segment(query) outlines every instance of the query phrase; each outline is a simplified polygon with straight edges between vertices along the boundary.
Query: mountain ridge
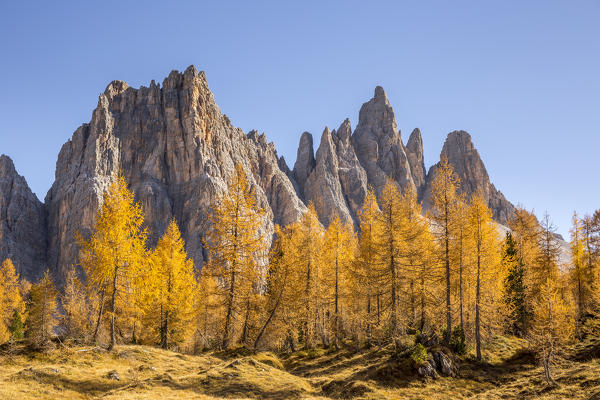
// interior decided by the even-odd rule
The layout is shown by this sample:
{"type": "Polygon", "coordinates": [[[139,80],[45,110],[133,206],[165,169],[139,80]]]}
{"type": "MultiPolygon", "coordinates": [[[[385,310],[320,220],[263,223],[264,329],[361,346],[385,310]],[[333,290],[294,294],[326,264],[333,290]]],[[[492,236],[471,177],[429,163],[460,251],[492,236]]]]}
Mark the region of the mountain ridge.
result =
{"type": "MultiPolygon", "coordinates": [[[[426,171],[423,154],[423,138],[419,129],[414,129],[405,145],[397,125],[394,111],[382,86],[375,87],[373,97],[362,105],[354,132],[347,118],[335,129],[324,128],[315,153],[312,134],[305,132],[300,136],[297,157],[291,170],[265,135],[253,130],[247,133],[231,125],[229,118],[221,112],[208,86],[205,74],[191,65],[184,72],[172,71],[161,84],[152,81],[148,87],[133,88],[123,81],[113,80],[100,95],[89,123],[82,124],[62,147],[58,156],[54,182],[42,203],[28,195],[31,191],[24,179],[19,180],[13,166],[0,171],[0,181],[19,181],[22,207],[30,217],[7,227],[10,200],[0,201],[0,238],[10,238],[10,244],[36,229],[45,239],[30,245],[33,256],[20,257],[15,244],[9,249],[0,248],[0,258],[11,257],[20,272],[29,279],[48,267],[60,280],[77,262],[76,230],[88,235],[104,192],[116,174],[122,171],[144,208],[151,243],[163,232],[169,220],[174,217],[180,225],[188,253],[199,268],[206,258],[200,234],[207,228],[207,216],[211,205],[226,191],[236,163],[240,163],[256,191],[258,204],[266,209],[262,230],[272,234],[275,224],[285,225],[298,219],[310,202],[314,204],[321,222],[327,224],[336,217],[357,222],[357,213],[370,186],[379,195],[389,177],[402,189],[413,186],[427,209],[431,181],[435,173],[435,164],[426,171]]],[[[440,155],[446,157],[454,165],[467,195],[482,189],[498,222],[505,224],[515,207],[491,183],[484,165],[467,132],[453,130],[447,137],[440,155]]]]}

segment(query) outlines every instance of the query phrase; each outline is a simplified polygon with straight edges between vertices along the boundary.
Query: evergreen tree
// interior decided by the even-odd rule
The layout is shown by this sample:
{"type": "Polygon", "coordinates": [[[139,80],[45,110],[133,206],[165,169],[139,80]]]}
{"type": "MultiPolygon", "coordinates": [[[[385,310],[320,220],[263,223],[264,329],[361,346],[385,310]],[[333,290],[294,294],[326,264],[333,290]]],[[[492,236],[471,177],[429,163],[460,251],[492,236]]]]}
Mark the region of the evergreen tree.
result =
{"type": "Polygon", "coordinates": [[[526,298],[527,288],[525,284],[525,266],[521,259],[515,242],[511,233],[507,232],[503,248],[502,260],[508,273],[504,283],[504,301],[507,306],[509,313],[507,320],[509,327],[509,331],[516,336],[523,337],[527,323],[531,318],[531,311],[526,308],[526,298]]]}
{"type": "Polygon", "coordinates": [[[22,294],[21,286],[19,282],[19,277],[13,264],[10,259],[5,259],[0,266],[0,344],[4,343],[12,337],[18,339],[12,329],[16,312],[21,317],[25,310],[25,305],[22,294]]]}
{"type": "Polygon", "coordinates": [[[18,340],[24,339],[24,328],[22,316],[20,312],[16,308],[13,313],[13,316],[10,323],[9,330],[12,338],[18,340]]]}

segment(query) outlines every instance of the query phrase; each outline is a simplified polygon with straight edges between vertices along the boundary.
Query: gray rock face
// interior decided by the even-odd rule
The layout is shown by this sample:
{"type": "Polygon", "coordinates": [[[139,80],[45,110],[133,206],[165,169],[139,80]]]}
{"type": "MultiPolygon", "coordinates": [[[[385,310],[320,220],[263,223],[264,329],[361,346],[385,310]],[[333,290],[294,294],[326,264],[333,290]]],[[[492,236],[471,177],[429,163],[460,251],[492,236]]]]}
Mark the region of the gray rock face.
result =
{"type": "Polygon", "coordinates": [[[396,122],[393,110],[382,87],[376,86],[374,98],[362,105],[359,115],[359,123],[352,137],[354,146],[357,156],[367,175],[369,185],[373,187],[377,194],[381,194],[387,179],[391,178],[397,182],[401,189],[414,185],[407,157],[396,122]]]}
{"type": "MultiPolygon", "coordinates": [[[[460,190],[469,197],[479,191],[481,191],[489,206],[493,213],[495,219],[502,224],[506,224],[510,217],[514,214],[515,208],[504,196],[490,181],[487,171],[479,155],[472,142],[471,137],[466,131],[452,131],[447,137],[440,155],[440,159],[446,157],[460,179],[460,190]]],[[[425,207],[430,207],[430,187],[427,187],[424,197],[424,203],[425,207]]],[[[433,179],[438,163],[430,168],[427,179],[429,185],[433,179]]]]}
{"type": "Polygon", "coordinates": [[[362,207],[368,188],[366,172],[360,163],[357,156],[351,140],[351,129],[350,120],[346,119],[337,130],[332,131],[332,139],[334,143],[338,160],[338,174],[343,194],[348,208],[352,217],[356,219],[357,212],[362,207]]]}
{"type": "Polygon", "coordinates": [[[5,155],[0,155],[0,264],[5,258],[10,258],[21,276],[31,281],[35,281],[43,272],[46,266],[45,260],[46,250],[46,218],[44,206],[30,189],[23,177],[18,174],[11,159],[5,155]]]}
{"type": "Polygon", "coordinates": [[[411,134],[407,143],[406,149],[406,153],[412,176],[418,194],[421,194],[425,187],[426,181],[426,171],[424,163],[423,144],[421,133],[419,129],[415,128],[411,134]]]}
{"type": "MultiPolygon", "coordinates": [[[[202,235],[208,227],[207,214],[220,196],[225,193],[237,162],[241,164],[256,192],[258,204],[266,209],[262,230],[271,233],[275,224],[285,225],[297,220],[312,200],[323,224],[328,225],[335,216],[357,223],[357,212],[362,207],[367,190],[371,186],[379,196],[387,179],[392,178],[400,188],[415,187],[427,208],[431,182],[436,170],[434,165],[425,176],[422,136],[418,128],[413,131],[405,148],[402,142],[393,111],[383,89],[377,86],[373,98],[362,105],[354,134],[348,118],[333,132],[325,128],[315,159],[312,134],[305,132],[301,135],[296,161],[292,171],[263,133],[252,131],[247,134],[231,125],[229,118],[221,113],[209,89],[204,74],[191,66],[183,73],[173,71],[160,85],[152,81],[149,87],[132,88],[122,81],[112,81],[100,96],[90,122],[79,127],[63,146],[57,159],[55,181],[45,198],[45,205],[39,202],[7,157],[0,157],[0,258],[11,257],[24,276],[35,279],[48,266],[60,280],[77,262],[76,232],[88,237],[105,192],[119,171],[123,173],[144,209],[151,244],[162,234],[171,218],[175,218],[181,229],[188,253],[199,268],[206,256],[202,244],[202,235]]],[[[448,135],[441,154],[449,159],[461,179],[463,191],[470,195],[481,189],[499,222],[505,223],[515,209],[493,185],[468,133],[456,130],[448,135]]]]}
{"type": "Polygon", "coordinates": [[[272,232],[274,223],[285,224],[295,221],[305,209],[285,171],[281,170],[273,144],[267,142],[265,136],[252,132],[248,135],[231,125],[229,119],[221,113],[213,98],[204,75],[191,66],[182,74],[174,70],[164,81],[161,87],[153,81],[150,86],[134,89],[119,81],[112,82],[100,97],[90,123],[80,127],[62,148],[57,162],[55,182],[47,195],[49,243],[48,262],[58,277],[64,276],[69,267],[77,262],[78,249],[75,240],[75,233],[78,229],[84,236],[89,234],[104,193],[120,169],[143,206],[152,243],[163,233],[170,219],[174,217],[180,226],[188,253],[199,267],[205,257],[200,236],[207,228],[207,214],[211,207],[226,190],[236,163],[241,163],[257,195],[258,204],[267,210],[263,224],[264,231],[272,232]]]}
{"type": "Polygon", "coordinates": [[[342,188],[338,171],[338,158],[335,146],[333,142],[332,135],[327,127],[326,127],[322,135],[321,142],[316,155],[316,165],[304,184],[304,198],[307,203],[313,203],[321,222],[326,226],[337,216],[343,221],[351,221],[352,219],[346,203],[342,188]]]}
{"type": "Polygon", "coordinates": [[[316,161],[314,156],[313,139],[312,134],[305,132],[301,135],[297,154],[297,158],[294,165],[293,174],[294,179],[298,186],[299,192],[303,199],[304,188],[306,181],[314,169],[316,164],[316,161]]]}

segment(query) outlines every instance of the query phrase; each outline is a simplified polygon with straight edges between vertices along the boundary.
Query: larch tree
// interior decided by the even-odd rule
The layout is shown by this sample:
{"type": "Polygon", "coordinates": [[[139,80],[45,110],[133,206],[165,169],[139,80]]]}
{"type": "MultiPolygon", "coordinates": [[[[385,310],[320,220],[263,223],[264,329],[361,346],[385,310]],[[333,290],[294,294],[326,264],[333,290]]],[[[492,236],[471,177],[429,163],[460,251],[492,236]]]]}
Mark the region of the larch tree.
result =
{"type": "Polygon", "coordinates": [[[86,341],[91,330],[90,312],[91,312],[85,289],[77,276],[75,269],[68,270],[63,291],[64,292],[60,295],[61,305],[64,312],[60,319],[60,325],[66,337],[79,341],[86,341]]]}
{"type": "MultiPolygon", "coordinates": [[[[539,242],[540,232],[538,220],[533,213],[528,211],[521,207],[517,207],[513,216],[509,221],[508,225],[511,230],[511,237],[514,242],[516,250],[515,258],[518,265],[515,277],[517,279],[522,279],[525,292],[521,302],[514,315],[519,319],[511,321],[515,324],[516,333],[517,331],[521,337],[527,334],[532,323],[534,294],[537,283],[534,275],[538,261],[540,251],[539,242]],[[522,273],[521,277],[518,275],[522,273]]],[[[521,285],[517,281],[516,285],[521,285]]]]}
{"type": "Polygon", "coordinates": [[[431,318],[433,313],[432,306],[437,303],[434,297],[438,296],[436,289],[438,279],[436,249],[435,241],[431,231],[429,221],[421,213],[421,206],[417,200],[417,194],[415,188],[409,187],[402,192],[398,206],[400,221],[400,228],[397,232],[397,238],[400,243],[400,257],[399,262],[401,275],[405,282],[401,286],[402,290],[403,308],[404,314],[408,316],[408,325],[415,329],[423,331],[431,318]]]}
{"type": "Polygon", "coordinates": [[[359,318],[364,321],[367,343],[371,342],[375,328],[380,324],[381,316],[381,277],[378,256],[378,247],[380,211],[374,191],[369,188],[362,207],[358,213],[360,233],[356,258],[352,266],[351,276],[355,290],[353,298],[355,304],[359,306],[358,312],[359,318]]]}
{"type": "Polygon", "coordinates": [[[50,340],[58,323],[57,300],[58,293],[48,271],[46,271],[41,280],[38,283],[31,285],[30,296],[27,306],[26,336],[31,345],[37,348],[45,346],[50,340]]]}
{"type": "Polygon", "coordinates": [[[298,223],[284,228],[276,226],[275,231],[276,236],[270,253],[265,294],[264,316],[254,342],[254,350],[256,351],[264,337],[269,336],[272,345],[285,346],[295,351],[295,333],[298,328],[296,322],[303,314],[304,278],[303,263],[291,255],[298,254],[294,241],[294,235],[298,233],[298,223]]]}
{"type": "Polygon", "coordinates": [[[568,342],[573,333],[573,323],[569,309],[556,285],[555,276],[548,276],[544,280],[539,289],[533,311],[534,316],[532,330],[531,328],[530,339],[536,348],[540,350],[542,363],[546,380],[549,385],[557,385],[552,376],[551,367],[556,351],[562,345],[568,342]]]}
{"type": "Polygon", "coordinates": [[[600,210],[596,210],[592,215],[587,215],[581,219],[583,253],[583,257],[582,261],[584,270],[582,274],[587,282],[588,294],[586,301],[587,305],[583,321],[581,321],[582,325],[590,325],[593,329],[593,333],[597,334],[599,328],[595,327],[600,315],[600,210]]]}
{"type": "Polygon", "coordinates": [[[239,329],[247,325],[253,305],[254,295],[259,288],[267,250],[262,227],[262,218],[265,211],[257,205],[255,190],[249,186],[242,164],[236,164],[234,176],[227,193],[214,208],[210,218],[212,227],[204,241],[209,253],[209,261],[205,267],[218,280],[224,317],[221,346],[225,349],[238,342],[237,334],[239,329]]]}
{"type": "Polygon", "coordinates": [[[492,218],[492,213],[481,193],[477,192],[471,199],[468,210],[468,218],[473,241],[475,245],[473,257],[475,284],[475,333],[476,357],[480,362],[482,358],[481,346],[482,338],[482,313],[486,313],[489,321],[493,321],[496,317],[491,309],[499,303],[495,297],[499,293],[501,278],[499,271],[499,244],[498,233],[492,218]]]}
{"type": "Polygon", "coordinates": [[[10,259],[5,259],[0,266],[0,344],[4,343],[13,337],[14,339],[18,339],[22,338],[22,321],[25,310],[25,305],[22,294],[21,286],[19,282],[19,277],[13,264],[10,259]]]}
{"type": "Polygon", "coordinates": [[[471,241],[471,236],[469,229],[468,206],[464,195],[459,195],[454,205],[453,211],[456,223],[455,226],[455,241],[451,245],[451,251],[453,256],[454,264],[458,266],[458,293],[459,313],[460,327],[463,333],[465,332],[465,287],[466,263],[467,253],[473,249],[469,247],[471,241]]]}
{"type": "Polygon", "coordinates": [[[562,275],[559,269],[560,248],[555,236],[555,229],[550,220],[549,215],[545,214],[539,227],[538,244],[539,250],[537,261],[532,269],[532,281],[535,285],[531,295],[533,299],[533,323],[529,337],[532,342],[540,351],[547,384],[556,385],[551,373],[552,361],[558,347],[568,341],[572,335],[574,327],[573,314],[569,306],[569,299],[562,283],[562,275]]]}
{"type": "Polygon", "coordinates": [[[447,335],[446,340],[449,340],[452,329],[451,279],[451,257],[450,250],[454,232],[454,226],[456,219],[454,206],[458,198],[458,190],[460,181],[448,159],[443,157],[438,165],[432,183],[431,197],[432,209],[432,218],[436,225],[436,231],[440,245],[441,253],[441,259],[444,265],[445,272],[446,290],[445,296],[446,300],[446,329],[447,335]]]}
{"type": "Polygon", "coordinates": [[[180,231],[175,220],[172,220],[163,236],[159,240],[152,254],[148,279],[144,280],[145,290],[151,294],[145,311],[153,322],[152,330],[158,334],[159,343],[162,348],[167,349],[173,343],[181,343],[189,336],[189,332],[194,315],[195,297],[197,293],[197,284],[192,260],[188,258],[180,231]]]}
{"type": "Polygon", "coordinates": [[[355,257],[357,242],[355,233],[352,224],[348,221],[342,222],[339,217],[335,217],[326,230],[324,236],[324,252],[325,284],[330,288],[329,292],[333,305],[331,326],[334,344],[338,349],[341,336],[343,307],[347,304],[351,288],[350,269],[355,257]]]}
{"type": "Polygon", "coordinates": [[[581,326],[585,319],[588,307],[588,293],[590,290],[589,286],[591,279],[586,273],[585,262],[585,242],[582,222],[577,215],[577,213],[574,213],[572,220],[570,249],[571,247],[571,261],[572,265],[571,276],[577,308],[576,323],[576,333],[581,335],[581,326]]]}
{"type": "MultiPolygon", "coordinates": [[[[80,238],[80,263],[86,274],[89,285],[100,292],[100,309],[103,310],[104,298],[108,299],[108,309],[110,321],[110,336],[108,350],[115,349],[117,329],[116,323],[117,317],[126,318],[131,317],[131,308],[134,304],[134,287],[135,277],[146,257],[146,231],[142,227],[144,219],[141,205],[134,202],[134,195],[127,187],[127,182],[123,176],[118,176],[104,195],[103,204],[98,212],[91,236],[88,241],[80,238]]],[[[98,314],[98,321],[102,320],[102,311],[98,314]]]]}
{"type": "Polygon", "coordinates": [[[386,300],[383,307],[388,315],[386,328],[389,332],[389,336],[393,337],[400,333],[400,285],[403,278],[401,268],[401,259],[403,255],[402,242],[400,236],[403,227],[403,216],[401,213],[401,196],[397,184],[389,178],[381,194],[380,206],[381,210],[378,221],[379,226],[378,233],[376,240],[378,257],[382,276],[381,283],[386,300]]]}

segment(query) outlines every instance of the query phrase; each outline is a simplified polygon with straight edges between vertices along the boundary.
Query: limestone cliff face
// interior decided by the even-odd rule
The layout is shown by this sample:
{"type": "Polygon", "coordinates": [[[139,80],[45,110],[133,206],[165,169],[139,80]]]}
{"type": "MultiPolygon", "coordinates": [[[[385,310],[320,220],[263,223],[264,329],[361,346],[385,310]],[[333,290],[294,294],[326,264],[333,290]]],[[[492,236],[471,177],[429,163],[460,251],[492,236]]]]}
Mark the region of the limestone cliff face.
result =
{"type": "Polygon", "coordinates": [[[397,129],[395,116],[392,108],[382,87],[377,86],[373,98],[369,101],[363,104],[360,110],[358,125],[352,136],[354,146],[357,156],[367,175],[368,182],[379,195],[382,191],[388,178],[395,180],[402,189],[414,185],[408,160],[400,133],[397,129]]]}
{"type": "Polygon", "coordinates": [[[44,206],[30,189],[23,177],[18,174],[11,159],[7,156],[1,154],[0,159],[0,264],[5,258],[10,258],[21,276],[29,280],[36,280],[45,268],[46,242],[46,219],[44,206]]]}
{"type": "MultiPolygon", "coordinates": [[[[482,193],[493,213],[495,219],[502,224],[506,224],[510,217],[514,214],[515,208],[491,182],[485,166],[472,142],[471,135],[464,131],[454,131],[449,133],[443,147],[440,155],[440,159],[447,158],[449,162],[460,179],[460,190],[469,197],[478,191],[482,193]]],[[[427,178],[428,184],[432,181],[438,164],[430,168],[427,178]]],[[[429,207],[430,193],[430,187],[427,187],[424,197],[424,203],[425,207],[429,207]]]]}
{"type": "Polygon", "coordinates": [[[316,163],[314,168],[304,184],[304,198],[307,203],[313,202],[321,222],[326,226],[337,216],[344,221],[350,221],[351,217],[340,182],[338,157],[331,133],[326,126],[321,138],[321,142],[316,155],[316,163]]]}
{"type": "Polygon", "coordinates": [[[56,179],[47,195],[49,247],[48,263],[60,278],[77,260],[78,249],[75,240],[76,230],[87,236],[95,220],[96,213],[104,192],[119,171],[124,174],[142,205],[152,241],[163,233],[170,219],[175,218],[180,226],[188,253],[199,267],[205,258],[201,238],[207,227],[207,215],[211,207],[226,190],[236,163],[241,163],[257,195],[258,204],[267,210],[263,224],[265,231],[272,232],[274,223],[285,224],[295,221],[305,209],[285,171],[281,171],[273,144],[267,142],[265,136],[252,132],[247,135],[241,130],[232,126],[228,118],[220,112],[208,87],[204,74],[191,67],[183,73],[173,71],[161,86],[152,82],[150,86],[134,89],[119,81],[113,81],[99,97],[98,105],[92,116],[91,122],[80,127],[60,151],[56,168],[56,179]]]}
{"type": "MultiPolygon", "coordinates": [[[[208,228],[207,216],[211,208],[226,191],[237,162],[241,164],[256,192],[258,204],[267,210],[261,228],[270,234],[275,224],[285,225],[298,220],[309,202],[314,203],[321,222],[326,226],[336,217],[357,223],[357,215],[370,186],[379,196],[388,178],[392,179],[401,189],[414,186],[427,209],[435,164],[426,176],[423,152],[423,139],[418,128],[414,130],[404,146],[393,110],[383,88],[376,87],[374,97],[362,105],[354,133],[348,118],[334,131],[325,128],[315,155],[312,135],[305,131],[301,136],[293,171],[264,135],[252,130],[247,134],[232,125],[216,104],[203,74],[191,66],[183,73],[174,71],[159,85],[153,81],[148,87],[132,88],[122,81],[113,81],[100,96],[90,122],[79,127],[61,150],[57,160],[55,180],[43,204],[38,201],[7,157],[0,157],[0,258],[10,256],[24,276],[35,278],[48,266],[59,279],[77,263],[76,231],[88,236],[105,191],[121,170],[144,208],[151,244],[161,235],[172,217],[178,222],[189,254],[199,268],[206,257],[202,244],[202,236],[208,228]]],[[[468,133],[457,130],[448,135],[440,157],[447,157],[461,179],[463,191],[470,195],[481,189],[499,222],[505,223],[515,209],[493,185],[468,133]]]]}
{"type": "Polygon", "coordinates": [[[412,176],[418,194],[421,195],[426,186],[426,171],[424,163],[423,144],[421,133],[419,129],[415,128],[411,134],[407,143],[406,152],[412,176]]]}

